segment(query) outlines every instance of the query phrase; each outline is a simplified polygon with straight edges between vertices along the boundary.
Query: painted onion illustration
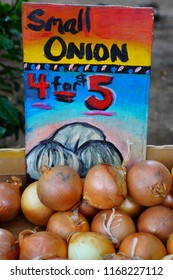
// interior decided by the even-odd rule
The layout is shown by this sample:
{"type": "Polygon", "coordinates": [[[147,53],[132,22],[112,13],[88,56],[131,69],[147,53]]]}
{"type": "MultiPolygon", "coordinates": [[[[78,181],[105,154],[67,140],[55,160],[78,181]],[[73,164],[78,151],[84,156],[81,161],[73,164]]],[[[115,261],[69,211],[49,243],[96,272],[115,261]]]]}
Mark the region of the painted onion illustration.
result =
{"type": "Polygon", "coordinates": [[[40,171],[41,167],[45,165],[49,167],[51,167],[59,165],[67,165],[71,167],[78,172],[80,172],[81,164],[76,155],[71,151],[56,141],[51,141],[49,139],[42,141],[37,145],[28,153],[26,157],[27,171],[28,175],[33,179],[37,180],[39,179],[41,174],[40,171]]]}
{"type": "Polygon", "coordinates": [[[87,172],[95,165],[99,163],[105,163],[110,164],[115,166],[119,166],[122,164],[123,158],[119,150],[110,142],[103,141],[99,140],[94,140],[96,141],[91,140],[84,143],[76,152],[77,157],[81,160],[82,165],[82,169],[80,173],[80,177],[85,177],[87,172]]]}
{"type": "Polygon", "coordinates": [[[51,139],[60,143],[67,148],[74,152],[86,142],[90,140],[106,140],[106,138],[102,131],[98,128],[90,124],[83,122],[73,122],[75,123],[68,124],[55,131],[56,132],[52,135],[51,139]]]}

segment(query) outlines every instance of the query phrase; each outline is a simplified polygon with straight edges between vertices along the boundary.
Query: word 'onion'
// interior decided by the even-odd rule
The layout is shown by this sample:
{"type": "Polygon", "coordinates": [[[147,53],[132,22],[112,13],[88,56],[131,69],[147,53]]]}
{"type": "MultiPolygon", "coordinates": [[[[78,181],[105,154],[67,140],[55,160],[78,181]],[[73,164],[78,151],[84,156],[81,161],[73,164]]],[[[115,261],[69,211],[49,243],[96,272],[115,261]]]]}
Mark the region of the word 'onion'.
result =
{"type": "Polygon", "coordinates": [[[21,232],[20,231],[19,238],[19,245],[20,249],[19,260],[30,260],[38,258],[44,255],[48,255],[50,254],[56,256],[54,257],[59,257],[66,258],[67,256],[67,246],[66,241],[62,239],[59,235],[52,232],[42,231],[37,232],[33,230],[28,229],[21,232]]]}
{"type": "Polygon", "coordinates": [[[167,249],[168,254],[173,254],[173,233],[171,233],[167,241],[166,247],[167,249]]]}
{"type": "Polygon", "coordinates": [[[47,207],[43,204],[42,203],[38,197],[37,192],[37,180],[26,187],[22,194],[21,199],[21,208],[24,215],[27,220],[36,225],[41,226],[46,226],[49,219],[54,212],[54,210],[52,210],[47,207]]]}
{"type": "Polygon", "coordinates": [[[101,210],[93,219],[91,225],[91,231],[96,232],[97,232],[106,236],[111,239],[111,240],[115,246],[115,247],[119,247],[120,244],[125,237],[131,233],[136,232],[135,224],[134,223],[131,217],[122,211],[118,211],[118,210],[113,209],[111,210],[101,210]]]}
{"type": "Polygon", "coordinates": [[[19,248],[16,237],[8,230],[1,228],[0,229],[0,260],[17,260],[18,258],[19,252],[19,248]]]}
{"type": "Polygon", "coordinates": [[[101,260],[104,255],[108,254],[115,253],[115,249],[113,243],[106,237],[98,233],[92,232],[79,232],[72,235],[69,241],[68,248],[68,258],[71,260],[101,260]]]}
{"type": "Polygon", "coordinates": [[[164,257],[167,253],[166,249],[164,245],[161,240],[152,234],[149,233],[137,232],[129,235],[124,239],[120,245],[119,250],[119,252],[127,255],[137,259],[150,260],[159,260],[164,257]]]}
{"type": "Polygon", "coordinates": [[[76,209],[72,211],[61,212],[57,212],[52,215],[48,221],[46,230],[49,231],[56,233],[60,236],[67,241],[71,236],[73,234],[76,232],[89,231],[90,231],[90,226],[87,220],[82,214],[78,213],[78,210],[76,209]]]}
{"type": "Polygon", "coordinates": [[[146,232],[151,233],[158,237],[161,241],[165,243],[167,240],[169,236],[173,231],[173,210],[166,207],[165,206],[157,205],[158,206],[153,206],[148,208],[142,212],[137,221],[137,230],[140,232],[146,232]]]}
{"type": "Polygon", "coordinates": [[[13,220],[17,215],[19,213],[21,200],[21,196],[20,187],[22,186],[22,182],[19,178],[15,177],[10,178],[13,180],[5,182],[0,182],[0,222],[7,222],[13,220]]]}
{"type": "Polygon", "coordinates": [[[83,198],[92,206],[99,209],[110,209],[114,208],[122,203],[127,194],[127,187],[125,178],[124,173],[121,167],[117,167],[106,164],[97,164],[89,170],[86,176],[84,183],[83,198]]]}
{"type": "Polygon", "coordinates": [[[161,163],[157,161],[153,160],[143,160],[136,163],[131,167],[127,173],[127,184],[129,193],[132,198],[137,202],[142,205],[147,207],[156,205],[162,203],[163,201],[171,190],[172,186],[172,176],[167,167],[161,163]]]}
{"type": "Polygon", "coordinates": [[[82,180],[78,174],[75,170],[68,166],[59,165],[51,168],[46,167],[42,168],[42,174],[39,179],[37,185],[37,193],[40,200],[44,205],[53,210],[58,211],[64,211],[72,209],[81,199],[83,187],[82,180]]]}

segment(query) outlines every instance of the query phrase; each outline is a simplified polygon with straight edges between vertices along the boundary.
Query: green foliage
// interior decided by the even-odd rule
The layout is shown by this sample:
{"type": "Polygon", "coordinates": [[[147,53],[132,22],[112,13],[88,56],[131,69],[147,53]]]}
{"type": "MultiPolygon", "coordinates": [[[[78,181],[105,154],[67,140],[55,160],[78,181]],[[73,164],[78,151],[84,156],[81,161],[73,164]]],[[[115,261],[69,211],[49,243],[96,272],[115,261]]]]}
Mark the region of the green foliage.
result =
{"type": "Polygon", "coordinates": [[[10,136],[15,135],[17,139],[20,130],[24,132],[24,119],[23,106],[24,102],[23,85],[23,61],[22,38],[21,11],[21,5],[24,0],[17,0],[10,3],[12,4],[2,3],[0,0],[0,139],[10,136]]]}

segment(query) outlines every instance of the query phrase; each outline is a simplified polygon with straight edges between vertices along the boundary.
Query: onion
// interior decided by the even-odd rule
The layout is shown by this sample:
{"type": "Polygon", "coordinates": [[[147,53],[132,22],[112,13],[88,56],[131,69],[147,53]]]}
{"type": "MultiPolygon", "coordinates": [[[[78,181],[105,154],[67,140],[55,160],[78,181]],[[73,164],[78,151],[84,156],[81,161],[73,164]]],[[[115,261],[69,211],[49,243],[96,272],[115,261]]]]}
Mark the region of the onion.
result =
{"type": "Polygon", "coordinates": [[[133,260],[135,259],[127,255],[120,253],[114,253],[112,254],[106,254],[105,257],[104,255],[102,259],[105,260],[133,260]]]}
{"type": "Polygon", "coordinates": [[[71,260],[101,260],[104,255],[108,254],[115,253],[115,249],[113,243],[106,237],[98,233],[92,232],[77,232],[79,233],[74,233],[71,237],[69,241],[68,248],[68,258],[71,260]]]}
{"type": "Polygon", "coordinates": [[[37,193],[40,200],[44,205],[53,210],[58,211],[64,211],[72,209],[81,199],[83,187],[82,181],[80,177],[77,172],[68,166],[61,165],[50,168],[46,167],[42,168],[42,174],[39,179],[37,185],[37,193]]]}
{"type": "Polygon", "coordinates": [[[82,200],[78,206],[78,209],[79,213],[83,214],[87,220],[91,221],[94,216],[99,212],[99,209],[96,208],[88,204],[86,200],[84,199],[82,199],[82,200]]]}
{"type": "Polygon", "coordinates": [[[173,254],[173,232],[172,232],[169,237],[167,241],[166,247],[167,249],[168,254],[173,254]]]}
{"type": "Polygon", "coordinates": [[[136,232],[135,224],[134,223],[131,217],[122,211],[118,211],[114,209],[110,210],[101,210],[93,219],[91,225],[91,231],[96,232],[97,232],[106,236],[111,239],[111,240],[115,246],[115,247],[119,247],[120,244],[125,237],[131,233],[136,232]]]}
{"type": "Polygon", "coordinates": [[[135,201],[144,206],[153,206],[162,203],[170,191],[172,187],[172,178],[171,174],[166,166],[159,162],[154,160],[144,160],[134,164],[127,173],[127,182],[128,190],[130,195],[135,201]]]}
{"type": "Polygon", "coordinates": [[[170,254],[166,255],[166,256],[161,259],[163,260],[173,260],[173,254],[170,254]]]}
{"type": "Polygon", "coordinates": [[[173,209],[173,187],[170,192],[169,192],[164,200],[163,199],[162,205],[170,208],[173,209]]]}
{"type": "Polygon", "coordinates": [[[167,254],[166,249],[164,245],[161,240],[152,234],[149,233],[137,232],[129,235],[124,239],[120,245],[119,249],[119,253],[122,253],[132,257],[133,258],[137,259],[150,260],[159,260],[161,259],[167,254]]]}
{"type": "Polygon", "coordinates": [[[19,212],[20,208],[20,204],[21,196],[20,188],[22,185],[22,181],[18,178],[13,176],[11,181],[4,182],[0,182],[0,222],[7,222],[12,220],[16,217],[19,212]]]}
{"type": "Polygon", "coordinates": [[[71,235],[75,233],[75,232],[90,231],[90,226],[87,220],[82,214],[78,213],[78,209],[76,209],[72,211],[61,212],[57,212],[52,215],[48,221],[46,230],[49,231],[56,233],[64,239],[68,241],[71,235]]]}
{"type": "Polygon", "coordinates": [[[127,189],[126,182],[123,170],[119,167],[112,166],[107,164],[97,164],[89,170],[87,174],[84,182],[83,197],[87,202],[87,203],[96,208],[101,209],[110,209],[114,208],[122,203],[127,194],[127,189]]]}
{"type": "Polygon", "coordinates": [[[140,232],[146,232],[154,234],[157,237],[165,244],[169,236],[173,231],[173,210],[170,209],[164,206],[158,205],[157,206],[153,206],[148,208],[142,212],[137,221],[137,230],[140,232]]]}
{"type": "Polygon", "coordinates": [[[19,259],[22,260],[31,260],[37,258],[39,258],[44,255],[48,255],[51,254],[57,257],[67,258],[67,246],[66,241],[62,239],[59,235],[52,232],[43,231],[37,232],[33,230],[23,230],[19,235],[19,244],[20,250],[19,259]]]}
{"type": "Polygon", "coordinates": [[[17,241],[17,240],[13,234],[8,230],[1,228],[0,229],[0,260],[17,260],[19,255],[19,247],[17,241]]]}
{"type": "Polygon", "coordinates": [[[129,215],[132,219],[136,220],[140,214],[141,214],[143,210],[144,212],[145,207],[135,201],[134,200],[131,196],[127,195],[127,196],[121,204],[121,205],[115,208],[118,210],[120,210],[124,212],[129,215]]]}
{"type": "Polygon", "coordinates": [[[41,226],[46,226],[49,219],[54,212],[54,210],[52,210],[47,207],[43,204],[41,202],[37,194],[37,181],[34,182],[27,186],[22,194],[21,199],[21,208],[24,215],[27,220],[36,225],[41,226]]]}

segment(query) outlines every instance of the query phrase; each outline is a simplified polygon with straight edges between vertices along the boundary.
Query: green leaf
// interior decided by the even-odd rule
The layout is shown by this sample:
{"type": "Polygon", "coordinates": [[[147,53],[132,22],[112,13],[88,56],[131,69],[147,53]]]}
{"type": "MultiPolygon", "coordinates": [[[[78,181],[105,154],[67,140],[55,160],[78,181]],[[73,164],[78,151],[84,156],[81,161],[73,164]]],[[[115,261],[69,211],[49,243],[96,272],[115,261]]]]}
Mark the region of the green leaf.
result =
{"type": "Polygon", "coordinates": [[[11,49],[13,48],[14,44],[13,45],[13,40],[10,39],[6,36],[1,35],[0,40],[0,46],[1,48],[6,50],[11,49]]]}
{"type": "Polygon", "coordinates": [[[0,96],[0,118],[1,118],[8,122],[11,122],[16,125],[19,125],[19,117],[18,119],[19,113],[17,109],[7,98],[0,96]]]}

